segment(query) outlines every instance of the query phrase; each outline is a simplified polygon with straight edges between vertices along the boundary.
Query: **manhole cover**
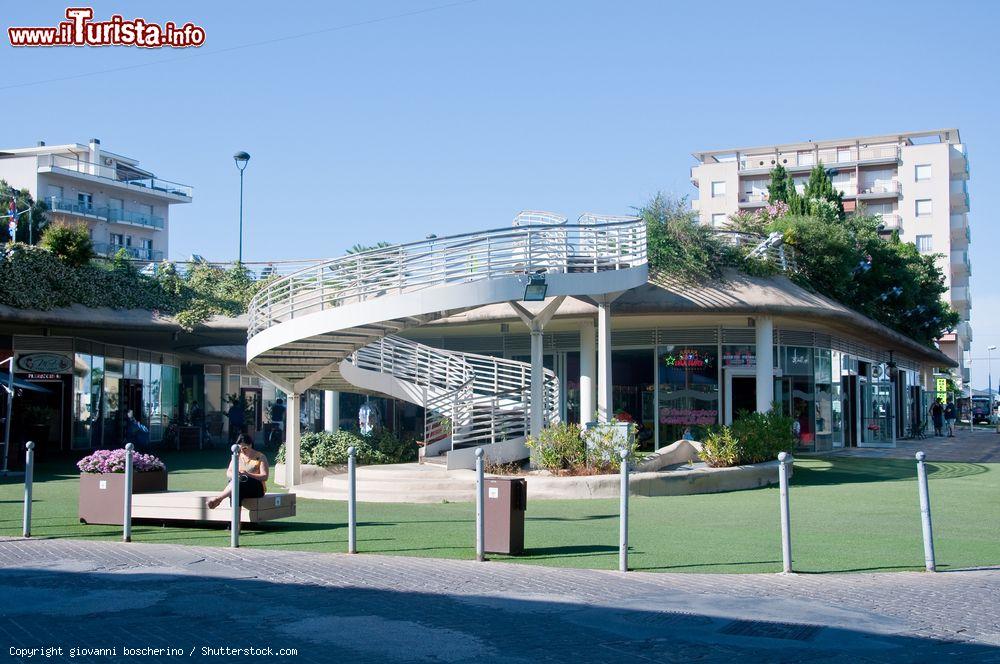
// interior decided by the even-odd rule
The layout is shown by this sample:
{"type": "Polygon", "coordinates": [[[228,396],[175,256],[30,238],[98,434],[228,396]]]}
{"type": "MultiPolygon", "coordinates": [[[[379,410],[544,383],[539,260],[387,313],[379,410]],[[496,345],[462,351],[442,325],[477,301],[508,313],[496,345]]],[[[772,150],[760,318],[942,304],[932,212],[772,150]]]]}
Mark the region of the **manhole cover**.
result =
{"type": "Polygon", "coordinates": [[[820,626],[788,623],[759,621],[734,620],[720,631],[729,635],[803,641],[811,641],[821,628],[820,626]]]}

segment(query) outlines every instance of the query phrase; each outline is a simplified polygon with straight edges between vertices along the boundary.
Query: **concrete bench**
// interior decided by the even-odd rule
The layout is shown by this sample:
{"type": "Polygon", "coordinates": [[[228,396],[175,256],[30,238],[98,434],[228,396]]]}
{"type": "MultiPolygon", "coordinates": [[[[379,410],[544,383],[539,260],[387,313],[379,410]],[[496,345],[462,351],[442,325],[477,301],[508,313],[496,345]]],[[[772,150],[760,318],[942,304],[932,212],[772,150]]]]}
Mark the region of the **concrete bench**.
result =
{"type": "MultiPolygon", "coordinates": [[[[208,500],[217,494],[206,491],[168,491],[152,493],[133,494],[132,517],[138,519],[191,521],[204,522],[231,522],[232,509],[228,498],[215,509],[209,509],[207,505],[208,500]]],[[[296,512],[295,494],[269,493],[260,498],[242,500],[240,523],[259,523],[294,516],[296,512]]]]}

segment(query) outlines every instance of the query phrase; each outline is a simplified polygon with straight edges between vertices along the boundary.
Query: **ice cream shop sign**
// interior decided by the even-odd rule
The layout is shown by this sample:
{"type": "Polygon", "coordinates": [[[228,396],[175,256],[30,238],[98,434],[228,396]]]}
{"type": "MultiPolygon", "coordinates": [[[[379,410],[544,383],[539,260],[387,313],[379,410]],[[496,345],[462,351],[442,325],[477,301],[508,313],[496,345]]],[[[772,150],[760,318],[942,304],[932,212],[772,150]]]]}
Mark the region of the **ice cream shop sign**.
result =
{"type": "Polygon", "coordinates": [[[37,374],[61,374],[70,373],[73,367],[73,363],[71,359],[65,355],[54,353],[31,353],[18,356],[17,364],[18,368],[25,372],[37,374]]]}

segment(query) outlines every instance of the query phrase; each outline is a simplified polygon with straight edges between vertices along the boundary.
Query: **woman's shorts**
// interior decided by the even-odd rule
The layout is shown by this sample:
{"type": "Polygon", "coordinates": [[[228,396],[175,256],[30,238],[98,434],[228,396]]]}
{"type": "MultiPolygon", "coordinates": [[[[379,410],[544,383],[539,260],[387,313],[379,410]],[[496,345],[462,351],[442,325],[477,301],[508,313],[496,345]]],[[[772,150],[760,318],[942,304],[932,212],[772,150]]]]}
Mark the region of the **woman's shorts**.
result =
{"type": "Polygon", "coordinates": [[[265,491],[263,483],[259,479],[252,478],[245,474],[240,473],[239,496],[241,504],[246,499],[259,498],[265,495],[265,491]]]}

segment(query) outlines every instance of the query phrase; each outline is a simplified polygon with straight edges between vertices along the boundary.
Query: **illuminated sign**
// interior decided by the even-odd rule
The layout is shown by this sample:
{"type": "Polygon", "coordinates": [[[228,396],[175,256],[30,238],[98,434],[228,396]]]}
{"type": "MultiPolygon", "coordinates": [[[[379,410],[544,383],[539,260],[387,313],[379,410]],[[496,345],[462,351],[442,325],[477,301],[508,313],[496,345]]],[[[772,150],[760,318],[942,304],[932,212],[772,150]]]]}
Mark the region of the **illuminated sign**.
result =
{"type": "Polygon", "coordinates": [[[712,357],[701,354],[698,350],[686,349],[676,354],[668,354],[664,356],[664,361],[667,366],[683,368],[707,368],[711,366],[712,362],[712,357]]]}

